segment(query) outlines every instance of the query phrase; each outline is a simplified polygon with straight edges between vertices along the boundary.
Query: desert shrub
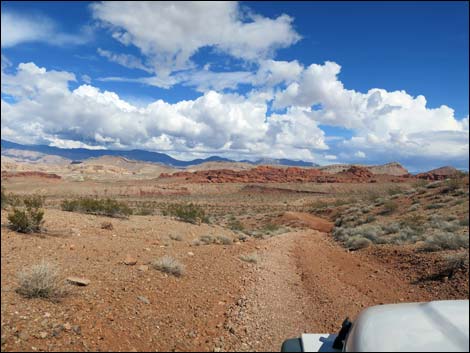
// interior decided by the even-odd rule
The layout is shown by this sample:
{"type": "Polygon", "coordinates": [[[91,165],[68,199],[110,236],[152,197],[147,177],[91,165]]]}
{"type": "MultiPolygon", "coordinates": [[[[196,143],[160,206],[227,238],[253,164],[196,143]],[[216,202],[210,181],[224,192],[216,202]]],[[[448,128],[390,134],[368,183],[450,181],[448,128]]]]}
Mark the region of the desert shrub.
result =
{"type": "Polygon", "coordinates": [[[469,218],[467,215],[466,217],[462,219],[459,221],[459,225],[463,227],[469,227],[469,218]]]}
{"type": "Polygon", "coordinates": [[[400,224],[397,222],[393,222],[386,224],[382,225],[382,229],[385,233],[386,234],[398,233],[400,229],[400,224]]]}
{"type": "Polygon", "coordinates": [[[114,228],[112,223],[108,221],[105,221],[101,223],[101,229],[113,230],[113,228],[114,228]]]}
{"type": "Polygon", "coordinates": [[[241,255],[239,258],[243,261],[251,263],[257,263],[259,260],[258,255],[255,253],[251,253],[253,254],[249,254],[241,255]]]}
{"type": "Polygon", "coordinates": [[[200,246],[202,244],[200,240],[198,239],[194,239],[191,243],[192,246],[200,246]]]}
{"type": "Polygon", "coordinates": [[[424,230],[425,225],[426,221],[424,217],[422,215],[418,214],[411,214],[407,216],[406,216],[400,221],[400,225],[403,227],[408,227],[412,229],[417,232],[423,232],[424,230]]]}
{"type": "Polygon", "coordinates": [[[162,211],[163,215],[166,215],[176,217],[178,220],[186,222],[195,224],[205,222],[203,223],[208,223],[208,218],[205,213],[204,209],[201,206],[191,203],[187,204],[173,204],[169,205],[164,209],[162,211]]]}
{"type": "Polygon", "coordinates": [[[233,217],[229,220],[228,227],[232,230],[239,231],[243,231],[244,227],[242,223],[237,219],[233,217]]]}
{"type": "Polygon", "coordinates": [[[447,232],[438,231],[426,238],[422,247],[423,250],[427,251],[450,250],[456,250],[462,248],[468,249],[469,245],[469,235],[456,234],[447,232]]]}
{"type": "Polygon", "coordinates": [[[337,227],[340,227],[341,226],[343,222],[343,218],[341,217],[339,217],[335,219],[335,223],[333,224],[337,227]]]}
{"type": "Polygon", "coordinates": [[[269,232],[274,232],[278,230],[279,230],[280,226],[272,223],[267,223],[263,228],[264,231],[269,232]]]}
{"type": "Polygon", "coordinates": [[[416,188],[416,189],[425,187],[427,185],[427,181],[423,179],[419,179],[417,180],[413,183],[413,187],[416,188]]]}
{"type": "Polygon", "coordinates": [[[373,215],[368,215],[365,220],[365,223],[370,223],[375,221],[376,219],[377,218],[373,215]]]}
{"type": "Polygon", "coordinates": [[[468,200],[462,199],[458,199],[453,201],[452,200],[451,206],[455,206],[460,205],[466,202],[468,202],[468,200]]]}
{"type": "Polygon", "coordinates": [[[242,233],[238,234],[237,235],[237,239],[242,242],[245,242],[248,238],[248,236],[246,234],[242,233]]]}
{"type": "Polygon", "coordinates": [[[404,191],[404,194],[409,195],[411,195],[417,192],[417,189],[413,188],[411,189],[407,189],[409,190],[404,191]]]}
{"type": "Polygon", "coordinates": [[[439,191],[442,193],[448,193],[453,192],[457,190],[463,186],[460,178],[451,178],[453,179],[449,179],[445,180],[443,188],[439,191]]]}
{"type": "Polygon", "coordinates": [[[177,234],[171,234],[170,233],[169,238],[175,241],[182,241],[183,239],[183,237],[181,235],[177,234]]]}
{"type": "Polygon", "coordinates": [[[352,202],[355,202],[350,199],[335,199],[335,202],[334,200],[333,205],[337,207],[340,206],[348,204],[352,202]]]}
{"type": "Polygon", "coordinates": [[[356,250],[365,248],[369,247],[372,243],[369,239],[360,237],[361,236],[353,236],[346,241],[345,245],[348,249],[352,250],[356,250]]]}
{"type": "Polygon", "coordinates": [[[390,240],[390,242],[396,244],[415,243],[421,239],[421,232],[408,226],[405,226],[400,229],[398,233],[393,236],[390,240]]]}
{"type": "Polygon", "coordinates": [[[381,210],[380,214],[385,215],[390,214],[394,212],[398,209],[398,205],[396,202],[388,200],[390,201],[384,201],[382,212],[381,210]]]}
{"type": "Polygon", "coordinates": [[[132,210],[125,203],[114,200],[109,198],[105,199],[100,199],[87,197],[70,200],[64,200],[61,204],[62,210],[70,212],[79,212],[98,215],[102,215],[112,217],[127,217],[132,214],[132,210]]]}
{"type": "Polygon", "coordinates": [[[205,245],[214,243],[215,241],[214,237],[210,235],[204,235],[200,237],[199,240],[200,243],[205,245]]]}
{"type": "Polygon", "coordinates": [[[180,262],[173,258],[168,256],[163,256],[163,257],[152,262],[152,266],[153,268],[162,272],[170,274],[175,276],[178,277],[182,276],[184,272],[184,267],[180,262]]]}
{"type": "Polygon", "coordinates": [[[357,235],[361,236],[375,243],[382,234],[383,236],[383,232],[380,226],[368,225],[370,226],[365,226],[359,227],[354,230],[354,234],[357,235]]]}
{"type": "Polygon", "coordinates": [[[316,211],[314,210],[322,209],[328,207],[328,203],[322,200],[318,200],[312,203],[311,203],[310,207],[311,211],[316,211]]]}
{"type": "Polygon", "coordinates": [[[442,181],[434,181],[436,182],[432,182],[426,185],[426,188],[430,189],[437,188],[443,184],[442,181]]]}
{"type": "Polygon", "coordinates": [[[23,202],[24,206],[21,209],[14,207],[12,211],[8,216],[9,226],[12,230],[23,233],[31,233],[40,231],[43,223],[44,212],[42,208],[44,202],[44,198],[38,195],[34,195],[29,197],[24,198],[23,202]]]}
{"type": "Polygon", "coordinates": [[[154,210],[152,208],[146,207],[140,207],[142,208],[138,208],[134,213],[134,214],[142,216],[148,216],[153,214],[154,210]]]}
{"type": "Polygon", "coordinates": [[[390,187],[387,191],[388,195],[392,196],[397,195],[402,193],[402,189],[399,187],[390,187]]]}
{"type": "Polygon", "coordinates": [[[8,196],[6,194],[5,189],[2,185],[1,188],[1,207],[2,209],[6,207],[8,203],[8,196]]]}
{"type": "Polygon", "coordinates": [[[231,245],[233,243],[232,239],[228,237],[223,235],[220,235],[215,238],[215,242],[218,244],[227,245],[231,245]]]}
{"type": "Polygon", "coordinates": [[[376,199],[375,198],[375,202],[374,205],[376,206],[380,206],[384,204],[385,203],[385,199],[381,197],[376,199]]]}
{"type": "Polygon", "coordinates": [[[443,207],[446,206],[440,203],[435,203],[437,204],[432,204],[426,205],[426,207],[424,208],[429,209],[438,209],[443,207]]]}
{"type": "Polygon", "coordinates": [[[459,225],[458,221],[453,221],[449,222],[447,221],[443,221],[440,226],[440,230],[441,229],[448,232],[453,232],[457,231],[460,228],[459,225]]]}
{"type": "Polygon", "coordinates": [[[332,232],[332,234],[335,239],[339,241],[345,241],[349,236],[349,228],[335,227],[332,232]]]}
{"type": "Polygon", "coordinates": [[[19,273],[19,286],[16,290],[16,292],[28,298],[46,298],[54,300],[57,300],[66,294],[66,286],[60,278],[58,267],[49,263],[43,261],[36,265],[34,265],[30,268],[19,273]]]}
{"type": "Polygon", "coordinates": [[[452,273],[457,270],[465,268],[469,263],[469,254],[467,253],[459,253],[457,254],[449,254],[444,256],[445,269],[449,270],[452,273]]]}

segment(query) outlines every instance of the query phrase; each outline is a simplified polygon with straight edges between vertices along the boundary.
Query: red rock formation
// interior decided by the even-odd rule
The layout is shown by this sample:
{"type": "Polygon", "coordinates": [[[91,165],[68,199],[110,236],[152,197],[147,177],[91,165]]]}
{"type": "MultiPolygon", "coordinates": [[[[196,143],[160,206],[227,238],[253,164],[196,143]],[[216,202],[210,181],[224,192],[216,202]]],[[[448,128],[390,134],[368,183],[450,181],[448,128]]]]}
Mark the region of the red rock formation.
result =
{"type": "Polygon", "coordinates": [[[57,175],[57,174],[41,172],[37,171],[30,171],[12,172],[2,171],[1,174],[1,178],[22,177],[36,177],[52,179],[61,179],[61,176],[57,175]]]}
{"type": "MultiPolygon", "coordinates": [[[[316,169],[301,168],[295,167],[281,168],[269,166],[259,166],[249,170],[235,171],[226,169],[198,171],[194,172],[177,172],[172,174],[162,173],[158,178],[183,178],[189,182],[198,183],[265,183],[274,182],[278,183],[297,182],[337,183],[358,182],[376,182],[377,176],[365,168],[354,166],[343,172],[335,174],[329,174],[316,169]]],[[[394,181],[404,181],[404,178],[393,177],[394,181]]],[[[393,178],[390,176],[380,176],[383,178],[393,178]]]]}
{"type": "Polygon", "coordinates": [[[434,181],[435,180],[444,180],[448,178],[452,178],[460,175],[460,172],[456,169],[452,167],[447,166],[445,167],[438,168],[427,172],[421,173],[416,175],[417,178],[421,179],[434,181]]]}

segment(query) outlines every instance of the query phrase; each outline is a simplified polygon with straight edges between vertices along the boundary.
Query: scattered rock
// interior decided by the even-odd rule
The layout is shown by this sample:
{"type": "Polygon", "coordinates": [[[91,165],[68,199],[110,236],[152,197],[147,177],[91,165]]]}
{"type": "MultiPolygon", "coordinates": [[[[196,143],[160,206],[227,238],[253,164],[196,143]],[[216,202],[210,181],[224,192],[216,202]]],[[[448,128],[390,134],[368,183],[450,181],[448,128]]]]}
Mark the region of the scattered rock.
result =
{"type": "Polygon", "coordinates": [[[195,253],[191,252],[186,253],[189,255],[187,256],[194,256],[194,254],[195,253]]]}
{"type": "Polygon", "coordinates": [[[81,286],[88,286],[90,282],[91,281],[85,278],[75,277],[68,277],[66,280],[70,283],[74,285],[81,286]]]}
{"type": "Polygon", "coordinates": [[[149,266],[145,265],[140,265],[138,268],[139,271],[147,271],[149,268],[149,266]]]}
{"type": "Polygon", "coordinates": [[[77,335],[81,335],[81,327],[79,325],[75,325],[72,327],[72,331],[77,335]]]}
{"type": "Polygon", "coordinates": [[[124,264],[129,265],[135,265],[137,262],[137,260],[130,255],[128,254],[125,259],[124,262],[124,264]]]}
{"type": "Polygon", "coordinates": [[[19,333],[18,336],[21,340],[27,341],[29,338],[29,334],[26,332],[23,331],[19,333]]]}
{"type": "Polygon", "coordinates": [[[43,339],[47,338],[48,334],[45,332],[40,332],[39,336],[42,340],[43,339]]]}
{"type": "Polygon", "coordinates": [[[70,245],[70,250],[74,250],[75,249],[75,245],[73,244],[70,245]]]}
{"type": "Polygon", "coordinates": [[[146,304],[150,304],[150,301],[144,296],[137,296],[137,299],[141,301],[146,304]]]}

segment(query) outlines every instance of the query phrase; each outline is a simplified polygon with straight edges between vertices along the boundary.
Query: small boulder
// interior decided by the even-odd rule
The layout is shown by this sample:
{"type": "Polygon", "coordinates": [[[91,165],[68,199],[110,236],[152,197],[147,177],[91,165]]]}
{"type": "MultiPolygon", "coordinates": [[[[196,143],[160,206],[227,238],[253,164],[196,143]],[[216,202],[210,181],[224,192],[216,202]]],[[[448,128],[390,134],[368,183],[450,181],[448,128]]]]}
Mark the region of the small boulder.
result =
{"type": "Polygon", "coordinates": [[[124,262],[124,264],[129,265],[135,265],[137,262],[137,260],[130,255],[128,254],[125,259],[124,262]]]}
{"type": "Polygon", "coordinates": [[[68,277],[66,280],[70,283],[74,285],[81,286],[88,286],[90,282],[91,281],[85,278],[75,277],[68,277]]]}

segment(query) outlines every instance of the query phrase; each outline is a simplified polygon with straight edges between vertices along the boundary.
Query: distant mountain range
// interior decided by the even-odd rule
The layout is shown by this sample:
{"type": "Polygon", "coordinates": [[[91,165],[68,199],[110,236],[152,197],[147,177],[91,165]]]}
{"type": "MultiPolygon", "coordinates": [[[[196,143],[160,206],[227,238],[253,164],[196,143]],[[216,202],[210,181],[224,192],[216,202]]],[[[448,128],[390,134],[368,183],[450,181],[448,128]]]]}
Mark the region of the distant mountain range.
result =
{"type": "MultiPolygon", "coordinates": [[[[163,153],[153,152],[138,149],[125,151],[126,150],[93,150],[82,148],[65,149],[61,148],[44,145],[24,145],[1,139],[1,150],[10,149],[30,151],[42,153],[49,155],[58,156],[69,159],[73,161],[82,161],[91,158],[96,158],[104,156],[118,156],[133,160],[158,163],[174,167],[185,167],[193,165],[198,165],[207,162],[239,162],[218,156],[212,156],[205,159],[197,159],[189,161],[183,161],[175,159],[168,155],[163,153]]],[[[311,162],[291,160],[289,159],[261,159],[254,162],[246,160],[239,161],[256,165],[266,164],[277,165],[307,167],[315,167],[319,165],[311,162]]]]}

